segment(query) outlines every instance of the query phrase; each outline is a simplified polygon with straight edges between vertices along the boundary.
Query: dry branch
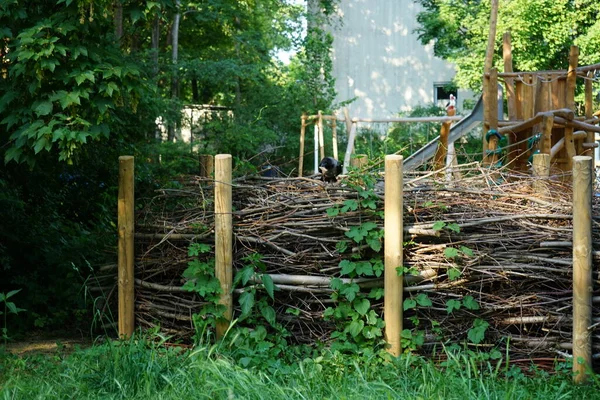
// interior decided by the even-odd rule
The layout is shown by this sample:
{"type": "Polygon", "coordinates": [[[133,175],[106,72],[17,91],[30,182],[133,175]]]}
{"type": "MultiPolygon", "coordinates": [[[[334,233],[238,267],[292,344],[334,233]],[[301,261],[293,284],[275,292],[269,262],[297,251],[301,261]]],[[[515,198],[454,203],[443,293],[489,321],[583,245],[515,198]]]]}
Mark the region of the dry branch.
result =
{"type": "MultiPolygon", "coordinates": [[[[405,328],[412,329],[409,317],[416,316],[423,321],[438,321],[443,331],[441,337],[429,331],[430,324],[424,322],[429,345],[464,341],[474,319],[482,318],[490,324],[485,341],[494,346],[510,336],[510,354],[528,357],[554,357],[571,340],[572,236],[571,188],[555,181],[546,181],[552,198],[538,198],[531,188],[531,180],[512,176],[500,183],[491,181],[486,173],[474,164],[463,170],[465,178],[448,187],[442,182],[431,181],[436,174],[405,176],[404,214],[405,232],[404,263],[421,273],[416,277],[406,276],[405,297],[425,292],[434,305],[406,311],[405,328]],[[460,300],[467,295],[473,296],[480,306],[479,310],[460,309],[448,314],[446,303],[449,299],[460,300]],[[449,259],[444,252],[451,247],[460,249],[464,246],[473,252],[449,259]],[[432,229],[438,220],[457,225],[459,229],[432,229]],[[447,272],[454,267],[461,272],[460,278],[451,281],[447,272]]],[[[321,317],[325,309],[336,304],[331,298],[330,279],[341,278],[339,263],[352,254],[361,254],[365,261],[376,255],[363,243],[351,243],[345,232],[369,220],[383,228],[383,221],[372,212],[354,211],[327,217],[327,208],[342,206],[345,200],[359,200],[357,191],[344,184],[328,185],[310,178],[262,179],[257,176],[233,181],[234,268],[241,269],[247,256],[258,252],[276,286],[274,306],[278,318],[301,344],[329,340],[334,325],[321,317]],[[348,250],[340,255],[335,245],[344,240],[349,242],[348,250]],[[285,314],[287,308],[299,310],[300,316],[285,314]]],[[[143,327],[160,326],[165,333],[188,339],[194,332],[189,318],[206,304],[197,294],[183,290],[183,272],[193,258],[188,256],[188,244],[194,241],[212,244],[214,224],[212,182],[203,179],[186,177],[184,189],[176,191],[160,190],[136,216],[136,319],[143,327]]],[[[106,289],[115,281],[116,269],[110,265],[99,268],[97,286],[106,289]]],[[[382,284],[381,279],[355,279],[365,293],[382,284]]],[[[600,243],[600,231],[595,223],[593,234],[594,244],[600,243]]],[[[382,210],[382,193],[378,192],[377,210],[382,210]]],[[[260,279],[249,282],[262,291],[260,279]]],[[[600,302],[600,292],[595,291],[594,303],[600,302]]],[[[595,312],[593,322],[600,321],[600,312],[595,312]]],[[[382,312],[382,303],[373,306],[377,312],[382,312]]],[[[598,326],[595,322],[591,328],[597,333],[598,326]]],[[[598,205],[594,197],[594,216],[598,205]]],[[[208,260],[212,254],[200,255],[208,260]]]]}

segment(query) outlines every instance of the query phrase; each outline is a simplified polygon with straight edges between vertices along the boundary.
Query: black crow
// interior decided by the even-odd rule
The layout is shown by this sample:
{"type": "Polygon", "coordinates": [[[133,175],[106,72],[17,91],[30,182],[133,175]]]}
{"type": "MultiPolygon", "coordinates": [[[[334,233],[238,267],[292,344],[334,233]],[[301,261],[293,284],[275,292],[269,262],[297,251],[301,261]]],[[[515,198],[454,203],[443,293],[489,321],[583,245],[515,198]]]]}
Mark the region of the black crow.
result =
{"type": "Polygon", "coordinates": [[[342,164],[335,159],[331,157],[326,157],[321,160],[319,165],[319,169],[322,175],[322,180],[326,182],[337,182],[337,176],[342,173],[342,164]]]}

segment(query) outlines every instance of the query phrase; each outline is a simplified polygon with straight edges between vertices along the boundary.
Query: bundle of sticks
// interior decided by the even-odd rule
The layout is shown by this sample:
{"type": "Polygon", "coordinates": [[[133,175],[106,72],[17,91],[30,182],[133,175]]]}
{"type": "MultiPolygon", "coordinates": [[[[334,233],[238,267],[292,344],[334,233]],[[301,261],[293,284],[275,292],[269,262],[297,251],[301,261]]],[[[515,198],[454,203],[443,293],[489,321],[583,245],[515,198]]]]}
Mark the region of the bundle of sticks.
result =
{"type": "MultiPolygon", "coordinates": [[[[505,340],[512,354],[533,357],[555,356],[570,349],[572,325],[572,209],[570,186],[559,182],[547,182],[546,198],[532,191],[532,178],[491,176],[486,172],[472,171],[450,185],[431,174],[404,176],[404,266],[417,274],[405,276],[405,298],[413,298],[424,292],[431,301],[431,306],[418,306],[405,311],[405,328],[425,332],[424,351],[448,343],[464,343],[475,319],[485,320],[489,325],[479,346],[496,346],[505,340]],[[448,307],[449,300],[459,300],[471,296],[480,307],[448,307]]],[[[327,342],[336,325],[323,317],[324,310],[337,304],[332,298],[331,279],[351,279],[341,274],[340,263],[354,254],[365,260],[381,257],[384,251],[375,252],[369,245],[353,242],[346,234],[352,228],[371,221],[383,230],[383,185],[375,184],[372,196],[376,202],[375,210],[359,208],[328,214],[328,209],[340,208],[349,200],[361,201],[356,183],[327,184],[310,178],[280,178],[244,177],[233,182],[234,273],[242,269],[248,256],[258,253],[276,287],[275,300],[270,300],[279,320],[299,343],[327,342]]],[[[190,242],[214,244],[213,182],[199,177],[182,177],[178,189],[159,189],[155,198],[143,200],[145,205],[136,217],[136,319],[144,327],[159,326],[165,333],[187,339],[194,333],[193,318],[207,303],[197,295],[184,289],[183,272],[192,259],[209,260],[214,254],[188,256],[190,242]]],[[[108,289],[116,283],[116,268],[107,267],[97,273],[97,286],[108,289]]],[[[354,278],[364,293],[383,285],[383,277],[372,276],[354,278]]],[[[599,243],[598,222],[593,220],[593,243],[599,243]]],[[[371,305],[381,316],[382,300],[371,300],[371,305]]],[[[593,251],[595,267],[600,260],[600,252],[593,251]]],[[[600,315],[594,311],[593,324],[600,322],[600,315]]],[[[592,326],[594,339],[600,336],[592,326]]],[[[244,289],[235,288],[234,296],[244,289]]],[[[599,294],[592,301],[600,303],[599,294]]]]}

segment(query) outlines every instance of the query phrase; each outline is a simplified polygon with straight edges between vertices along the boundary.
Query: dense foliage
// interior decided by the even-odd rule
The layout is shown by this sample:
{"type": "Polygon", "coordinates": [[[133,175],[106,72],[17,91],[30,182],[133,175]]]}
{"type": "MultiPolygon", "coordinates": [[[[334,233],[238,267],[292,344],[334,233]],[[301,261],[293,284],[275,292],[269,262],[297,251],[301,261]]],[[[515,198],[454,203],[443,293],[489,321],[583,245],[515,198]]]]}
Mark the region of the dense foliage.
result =
{"type": "MultiPolygon", "coordinates": [[[[502,34],[510,30],[512,39],[514,69],[522,71],[564,69],[568,67],[569,48],[572,44],[580,47],[580,61],[582,65],[598,63],[600,50],[600,4],[594,0],[561,1],[541,0],[499,0],[499,7],[495,46],[495,65],[502,71],[502,34]]],[[[456,83],[462,87],[480,90],[482,68],[488,39],[490,15],[490,1],[417,0],[425,8],[418,16],[419,27],[417,32],[422,43],[427,44],[433,41],[435,55],[457,64],[456,83]]]]}
{"type": "MultiPolygon", "coordinates": [[[[197,158],[189,144],[156,142],[156,121],[160,116],[172,142],[182,124],[182,107],[189,104],[217,105],[229,111],[232,118],[215,118],[194,138],[196,149],[209,153],[232,153],[236,159],[236,171],[249,172],[268,162],[282,164],[298,156],[297,139],[301,113],[330,109],[333,97],[329,55],[330,37],[315,29],[304,35],[302,22],[306,17],[305,7],[287,1],[223,0],[96,1],[90,0],[28,1],[9,0],[0,3],[0,155],[6,165],[0,171],[0,292],[23,288],[16,299],[27,311],[9,323],[27,326],[65,326],[90,317],[83,283],[96,266],[115,261],[116,225],[117,156],[127,154],[136,155],[136,196],[154,188],[154,182],[176,174],[197,172],[197,158]],[[288,66],[275,59],[277,51],[295,49],[300,53],[288,66]]],[[[314,0],[317,20],[331,15],[333,0],[314,0]]]]}

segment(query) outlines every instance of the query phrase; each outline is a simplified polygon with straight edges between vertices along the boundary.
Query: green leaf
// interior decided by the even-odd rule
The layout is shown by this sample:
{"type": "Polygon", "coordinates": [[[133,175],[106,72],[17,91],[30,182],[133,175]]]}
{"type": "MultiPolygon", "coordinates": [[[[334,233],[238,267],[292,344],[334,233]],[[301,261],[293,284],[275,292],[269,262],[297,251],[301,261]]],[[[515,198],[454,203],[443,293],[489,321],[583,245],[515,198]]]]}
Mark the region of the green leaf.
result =
{"type": "Polygon", "coordinates": [[[338,215],[340,211],[340,209],[336,207],[331,207],[333,208],[328,208],[326,211],[328,217],[334,217],[338,215]]]}
{"type": "Polygon", "coordinates": [[[254,275],[254,269],[253,267],[249,265],[250,266],[245,266],[242,270],[237,273],[234,281],[234,285],[241,281],[242,282],[242,286],[244,286],[251,280],[254,275]]]}
{"type": "Polygon", "coordinates": [[[356,311],[361,315],[365,315],[369,310],[371,305],[368,299],[362,298],[364,299],[359,299],[355,300],[353,304],[356,311]]]}
{"type": "Polygon", "coordinates": [[[404,311],[411,309],[416,308],[417,303],[414,299],[408,298],[406,299],[405,299],[403,303],[403,307],[404,311]]]}
{"type": "Polygon", "coordinates": [[[274,295],[275,287],[271,276],[267,274],[263,274],[262,277],[262,282],[264,287],[267,292],[267,293],[271,299],[274,299],[274,295]]]}
{"type": "Polygon", "coordinates": [[[89,80],[90,82],[95,83],[95,79],[94,74],[92,71],[86,71],[76,76],[75,79],[77,83],[77,85],[81,85],[85,80],[89,80]]]}
{"type": "Polygon", "coordinates": [[[22,148],[16,147],[9,147],[6,151],[4,159],[5,163],[7,163],[13,160],[17,162],[22,161],[21,157],[23,150],[22,148]]]}
{"type": "Polygon", "coordinates": [[[347,286],[343,289],[341,290],[341,294],[345,296],[348,301],[352,302],[356,296],[357,292],[358,294],[360,290],[360,288],[356,283],[352,283],[347,286]]]}
{"type": "Polygon", "coordinates": [[[464,307],[470,310],[479,310],[480,308],[479,304],[472,296],[468,295],[463,298],[462,303],[464,307]]]}
{"type": "Polygon", "coordinates": [[[452,313],[455,310],[459,310],[461,306],[461,301],[453,299],[451,299],[446,302],[446,309],[448,314],[452,313]]]}
{"type": "Polygon", "coordinates": [[[444,252],[445,257],[450,258],[456,258],[458,255],[458,251],[457,249],[452,247],[449,247],[445,249],[444,252]]]}
{"type": "Polygon", "coordinates": [[[432,229],[436,231],[438,231],[442,229],[446,226],[446,223],[442,221],[438,221],[434,223],[432,229]]]}
{"type": "Polygon", "coordinates": [[[358,336],[364,327],[364,322],[361,320],[355,320],[350,323],[348,331],[354,337],[358,336]]]}
{"type": "Polygon", "coordinates": [[[340,273],[343,275],[348,275],[355,271],[356,267],[356,263],[353,262],[349,260],[342,260],[339,265],[341,269],[340,273]]]}
{"type": "Polygon", "coordinates": [[[5,298],[0,298],[0,302],[1,301],[5,299],[8,299],[20,292],[23,289],[18,289],[10,291],[5,295],[2,293],[0,295],[4,296],[4,297],[5,298]]]}
{"type": "Polygon", "coordinates": [[[377,204],[375,199],[367,199],[369,200],[365,200],[362,202],[362,206],[369,209],[374,210],[377,208],[377,204]]]}
{"type": "Polygon", "coordinates": [[[373,251],[378,252],[381,250],[382,246],[381,240],[378,238],[369,238],[368,240],[367,238],[367,243],[373,251]]]}
{"type": "Polygon", "coordinates": [[[350,200],[345,200],[343,203],[345,207],[343,208],[346,208],[347,206],[347,208],[346,212],[348,209],[352,211],[356,211],[358,209],[359,205],[357,200],[349,199],[350,200]]]}
{"type": "Polygon", "coordinates": [[[49,144],[50,142],[47,137],[43,136],[35,142],[34,149],[34,153],[37,154],[49,144]]]}
{"type": "Polygon", "coordinates": [[[16,314],[17,314],[22,311],[27,311],[24,309],[19,308],[12,302],[5,302],[5,305],[9,312],[9,313],[16,314]]]}
{"type": "Polygon", "coordinates": [[[362,224],[361,223],[361,228],[365,230],[365,231],[369,231],[374,229],[377,228],[377,224],[374,222],[366,222],[362,224]]]}
{"type": "Polygon", "coordinates": [[[382,288],[373,288],[368,295],[368,297],[373,299],[376,300],[383,298],[384,294],[384,289],[382,288]]]}
{"type": "Polygon", "coordinates": [[[197,256],[200,254],[206,253],[210,252],[211,248],[211,246],[207,244],[203,243],[192,243],[188,248],[188,255],[191,256],[197,256]]]}
{"type": "Polygon", "coordinates": [[[51,113],[53,109],[53,104],[51,101],[47,100],[46,101],[42,101],[35,104],[34,103],[34,108],[33,110],[36,114],[38,117],[47,115],[51,113]]]}
{"type": "MultiPolygon", "coordinates": [[[[285,312],[288,314],[294,315],[295,316],[299,316],[300,314],[300,309],[288,307],[285,312]]],[[[325,315],[329,309],[327,309],[324,314],[325,315]]],[[[333,309],[331,309],[331,314],[333,313],[333,309]]]]}
{"type": "Polygon", "coordinates": [[[371,263],[367,261],[361,261],[356,263],[356,268],[355,270],[357,275],[369,276],[373,276],[373,269],[371,263]]]}
{"type": "Polygon", "coordinates": [[[343,285],[343,281],[339,278],[336,277],[336,278],[331,279],[331,283],[330,285],[333,290],[339,290],[341,289],[343,285]]]}
{"type": "Polygon", "coordinates": [[[456,223],[451,223],[447,225],[446,228],[457,233],[460,233],[460,226],[456,223]]]}
{"type": "Polygon", "coordinates": [[[250,314],[254,305],[254,294],[250,291],[245,291],[240,295],[239,299],[239,303],[241,307],[242,312],[242,316],[246,316],[250,314]]]}
{"type": "Polygon", "coordinates": [[[342,253],[346,251],[348,247],[348,242],[345,240],[341,240],[336,243],[336,251],[338,251],[338,253],[342,253]]]}
{"type": "Polygon", "coordinates": [[[261,308],[261,313],[262,315],[265,319],[271,326],[275,326],[276,324],[276,314],[274,309],[270,306],[266,306],[261,308]]]}
{"type": "Polygon", "coordinates": [[[416,296],[416,301],[418,304],[419,305],[425,307],[430,307],[432,306],[432,302],[427,295],[428,294],[422,293],[420,293],[420,294],[416,296]]]}
{"type": "Polygon", "coordinates": [[[469,257],[473,257],[474,255],[473,250],[465,246],[461,246],[460,249],[462,253],[469,257]]]}
{"type": "Polygon", "coordinates": [[[447,274],[450,281],[453,281],[459,278],[462,274],[462,273],[458,268],[454,267],[448,269],[447,274]]]}
{"type": "Polygon", "coordinates": [[[474,344],[479,344],[485,337],[485,333],[488,327],[489,327],[489,323],[481,319],[476,319],[473,323],[473,327],[469,330],[467,335],[469,340],[474,344]]]}

